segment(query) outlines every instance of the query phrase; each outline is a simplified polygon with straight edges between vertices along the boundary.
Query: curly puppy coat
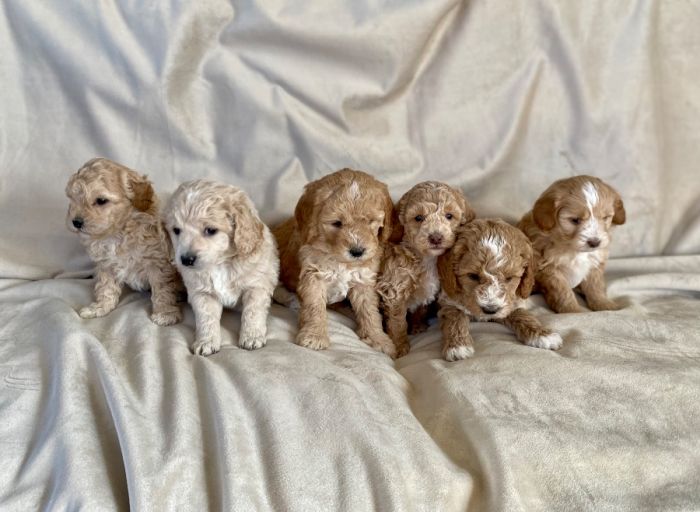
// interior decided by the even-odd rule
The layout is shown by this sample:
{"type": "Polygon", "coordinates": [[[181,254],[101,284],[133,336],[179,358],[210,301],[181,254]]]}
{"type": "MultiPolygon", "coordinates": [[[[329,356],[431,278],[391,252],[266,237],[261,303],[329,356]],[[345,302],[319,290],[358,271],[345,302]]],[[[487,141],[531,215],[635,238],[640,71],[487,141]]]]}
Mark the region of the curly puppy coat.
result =
{"type": "Polygon", "coordinates": [[[443,339],[443,356],[448,362],[473,356],[473,343],[469,330],[469,320],[494,321],[504,324],[514,331],[517,339],[527,345],[539,348],[558,349],[562,343],[561,336],[543,327],[533,315],[519,307],[520,298],[528,297],[533,286],[535,273],[532,248],[530,242],[520,230],[500,220],[488,219],[477,219],[460,229],[453,248],[438,258],[438,267],[442,288],[438,301],[440,306],[439,315],[443,339]]]}
{"type": "Polygon", "coordinates": [[[135,290],[151,290],[153,309],[150,320],[159,325],[171,325],[181,320],[181,313],[177,303],[177,293],[181,288],[180,279],[175,268],[170,262],[170,243],[158,216],[158,201],[151,184],[145,177],[128,168],[104,158],[95,158],[86,163],[69,178],[65,191],[70,201],[67,216],[67,224],[70,230],[78,233],[81,241],[96,266],[95,301],[78,312],[83,319],[105,316],[117,307],[124,283],[135,290]]]}
{"type": "Polygon", "coordinates": [[[359,337],[367,344],[393,357],[396,351],[391,340],[383,331],[376,289],[376,280],[384,244],[391,237],[393,204],[386,186],[365,172],[343,169],[308,184],[299,200],[293,217],[273,230],[280,248],[281,270],[281,281],[289,290],[298,292],[300,302],[298,344],[313,349],[323,349],[329,346],[326,306],[349,298],[357,320],[359,337]]]}
{"type": "Polygon", "coordinates": [[[624,224],[626,215],[622,199],[614,189],[598,178],[582,175],[554,182],[537,200],[532,210],[523,217],[518,226],[532,241],[538,264],[536,276],[537,287],[541,290],[548,305],[557,313],[578,312],[585,311],[578,303],[573,288],[580,287],[590,309],[595,311],[620,309],[615,302],[607,298],[604,271],[613,226],[624,224]]]}
{"type": "Polygon", "coordinates": [[[172,196],[164,215],[167,228],[175,249],[175,261],[187,287],[188,299],[195,313],[196,331],[192,352],[199,355],[210,355],[220,350],[221,341],[220,324],[223,306],[232,307],[242,301],[242,317],[238,345],[246,349],[258,349],[266,344],[267,320],[272,294],[278,279],[279,261],[275,242],[269,229],[260,219],[253,203],[243,191],[233,186],[205,180],[196,180],[181,184],[172,196]]]}
{"type": "Polygon", "coordinates": [[[407,312],[411,313],[412,326],[421,325],[426,307],[436,299],[440,288],[436,258],[454,245],[456,229],[474,219],[475,215],[461,191],[446,184],[434,181],[426,181],[416,185],[403,195],[397,206],[398,220],[403,232],[401,242],[386,247],[377,286],[382,302],[387,331],[394,342],[398,358],[409,352],[407,312]]]}

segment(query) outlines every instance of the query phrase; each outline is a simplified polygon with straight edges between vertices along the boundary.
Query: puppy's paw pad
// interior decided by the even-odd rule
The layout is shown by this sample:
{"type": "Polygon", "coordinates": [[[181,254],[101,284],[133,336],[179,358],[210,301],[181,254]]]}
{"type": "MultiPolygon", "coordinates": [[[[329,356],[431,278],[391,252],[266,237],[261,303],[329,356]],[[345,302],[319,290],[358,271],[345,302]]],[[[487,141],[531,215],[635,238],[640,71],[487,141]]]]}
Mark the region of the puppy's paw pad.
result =
{"type": "Polygon", "coordinates": [[[532,347],[552,350],[556,350],[560,348],[563,344],[563,340],[561,336],[557,333],[549,333],[551,334],[542,335],[531,339],[527,341],[527,345],[532,347]]]}
{"type": "Polygon", "coordinates": [[[206,356],[214,354],[220,350],[220,343],[213,340],[197,340],[192,347],[192,351],[195,355],[199,355],[206,356]]]}
{"type": "Polygon", "coordinates": [[[248,350],[253,350],[261,348],[266,345],[266,338],[265,334],[261,333],[249,333],[247,334],[241,334],[238,345],[241,348],[248,350]]]}
{"type": "Polygon", "coordinates": [[[178,310],[178,312],[160,313],[155,313],[151,314],[150,318],[152,322],[160,326],[167,326],[172,325],[181,321],[181,314],[178,310]]]}
{"type": "Polygon", "coordinates": [[[330,344],[330,339],[326,336],[322,336],[311,333],[300,332],[297,336],[296,341],[298,345],[315,350],[321,350],[326,349],[330,344]]]}
{"type": "Polygon", "coordinates": [[[105,316],[107,313],[103,307],[95,305],[91,305],[82,308],[79,312],[79,316],[82,318],[87,319],[95,318],[105,316]]]}
{"type": "Polygon", "coordinates": [[[472,357],[474,354],[474,347],[469,345],[459,345],[457,346],[448,347],[444,352],[444,357],[446,360],[451,362],[466,359],[472,357]]]}

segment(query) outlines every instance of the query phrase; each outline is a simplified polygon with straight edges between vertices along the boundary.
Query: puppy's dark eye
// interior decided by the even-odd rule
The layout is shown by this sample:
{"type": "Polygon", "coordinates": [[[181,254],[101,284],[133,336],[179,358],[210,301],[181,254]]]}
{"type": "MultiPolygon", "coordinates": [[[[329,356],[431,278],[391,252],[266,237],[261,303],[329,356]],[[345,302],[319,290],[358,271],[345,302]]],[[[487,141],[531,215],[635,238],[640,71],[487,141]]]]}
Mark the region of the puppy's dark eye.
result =
{"type": "Polygon", "coordinates": [[[180,228],[176,227],[173,227],[172,230],[173,232],[176,236],[180,234],[181,231],[180,228]]]}
{"type": "Polygon", "coordinates": [[[339,220],[332,222],[332,226],[336,228],[341,228],[342,226],[342,222],[339,220]]]}
{"type": "Polygon", "coordinates": [[[426,218],[422,215],[418,215],[413,219],[417,222],[423,222],[425,219],[426,218]]]}
{"type": "Polygon", "coordinates": [[[473,281],[477,282],[480,281],[480,277],[479,274],[475,273],[469,273],[468,272],[467,277],[473,281]]]}
{"type": "Polygon", "coordinates": [[[575,225],[579,225],[581,221],[581,219],[579,218],[569,218],[570,222],[575,225]]]}
{"type": "Polygon", "coordinates": [[[516,276],[510,276],[505,279],[508,283],[512,282],[515,277],[516,276]]]}
{"type": "Polygon", "coordinates": [[[205,227],[204,234],[207,236],[211,236],[215,235],[218,231],[218,229],[209,227],[207,227],[206,229],[205,227]]]}
{"type": "Polygon", "coordinates": [[[99,206],[101,206],[106,204],[110,201],[107,198],[99,197],[95,200],[95,204],[99,206]]]}
{"type": "Polygon", "coordinates": [[[444,216],[449,220],[453,219],[453,214],[449,213],[448,213],[444,216]]]}

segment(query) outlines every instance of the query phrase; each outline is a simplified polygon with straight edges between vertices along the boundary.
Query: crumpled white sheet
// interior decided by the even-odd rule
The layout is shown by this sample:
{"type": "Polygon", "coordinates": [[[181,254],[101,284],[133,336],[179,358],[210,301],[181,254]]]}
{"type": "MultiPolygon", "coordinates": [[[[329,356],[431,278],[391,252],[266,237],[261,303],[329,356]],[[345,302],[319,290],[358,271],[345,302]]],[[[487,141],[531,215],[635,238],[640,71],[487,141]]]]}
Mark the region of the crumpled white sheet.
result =
{"type": "MultiPolygon", "coordinates": [[[[76,2],[44,3],[9,0],[0,4],[0,449],[0,509],[84,509],[469,510],[686,510],[700,508],[700,414],[697,397],[700,386],[700,223],[699,64],[692,49],[700,46],[696,7],[692,2],[521,1],[283,2],[76,2]],[[189,355],[193,321],[188,307],[184,324],[161,329],[148,321],[148,297],[126,292],[118,309],[104,319],[83,321],[74,312],[91,294],[90,265],[77,240],[64,227],[67,175],[98,154],[148,173],[164,197],[181,181],[207,176],[247,189],[269,224],[290,214],[305,183],[344,165],[370,171],[388,183],[395,199],[419,180],[439,179],[461,187],[479,214],[516,220],[553,179],[585,172],[602,177],[623,193],[629,221],[614,232],[613,256],[609,269],[611,295],[621,296],[627,307],[615,313],[552,315],[535,296],[529,306],[566,339],[557,354],[524,347],[499,325],[475,324],[475,359],[449,364],[439,358],[440,335],[435,327],[413,339],[413,353],[395,363],[365,347],[352,332],[352,321],[331,312],[332,349],[317,354],[294,345],[295,313],[274,305],[267,348],[251,353],[230,346],[209,359],[189,355]]],[[[226,312],[224,330],[235,340],[240,315],[226,312]]]]}

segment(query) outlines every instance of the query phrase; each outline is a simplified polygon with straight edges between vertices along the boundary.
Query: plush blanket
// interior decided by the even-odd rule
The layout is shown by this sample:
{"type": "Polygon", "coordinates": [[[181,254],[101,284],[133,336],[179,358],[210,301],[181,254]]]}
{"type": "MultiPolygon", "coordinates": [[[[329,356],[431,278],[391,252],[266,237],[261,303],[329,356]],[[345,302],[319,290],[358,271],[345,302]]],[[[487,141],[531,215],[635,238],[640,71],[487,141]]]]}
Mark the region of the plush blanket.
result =
{"type": "Polygon", "coordinates": [[[693,2],[521,0],[517,1],[284,2],[199,0],[195,2],[32,2],[8,0],[0,5],[0,484],[0,510],[505,510],[699,510],[700,506],[700,95],[698,8],[693,2]],[[235,347],[241,315],[227,310],[222,320],[226,345],[208,359],[189,354],[195,320],[188,305],[183,324],[160,328],[149,321],[149,294],[125,292],[117,310],[102,319],[81,320],[75,311],[92,300],[92,266],[77,239],[65,228],[65,182],[84,161],[100,154],[148,174],[164,199],[181,181],[208,176],[248,190],[266,222],[273,224],[290,214],[305,183],[345,166],[367,170],[387,183],[395,199],[418,181],[435,178],[462,188],[479,215],[516,220],[554,179],[584,173],[597,175],[621,191],[629,221],[616,229],[607,273],[610,295],[625,305],[620,311],[555,316],[536,295],[526,305],[566,341],[557,353],[525,347],[497,323],[472,324],[477,354],[471,359],[450,364],[441,359],[437,325],[412,338],[412,353],[396,362],[362,344],[347,316],[330,311],[331,348],[318,353],[295,345],[296,312],[275,304],[270,312],[268,347],[250,353],[235,347]]]}

